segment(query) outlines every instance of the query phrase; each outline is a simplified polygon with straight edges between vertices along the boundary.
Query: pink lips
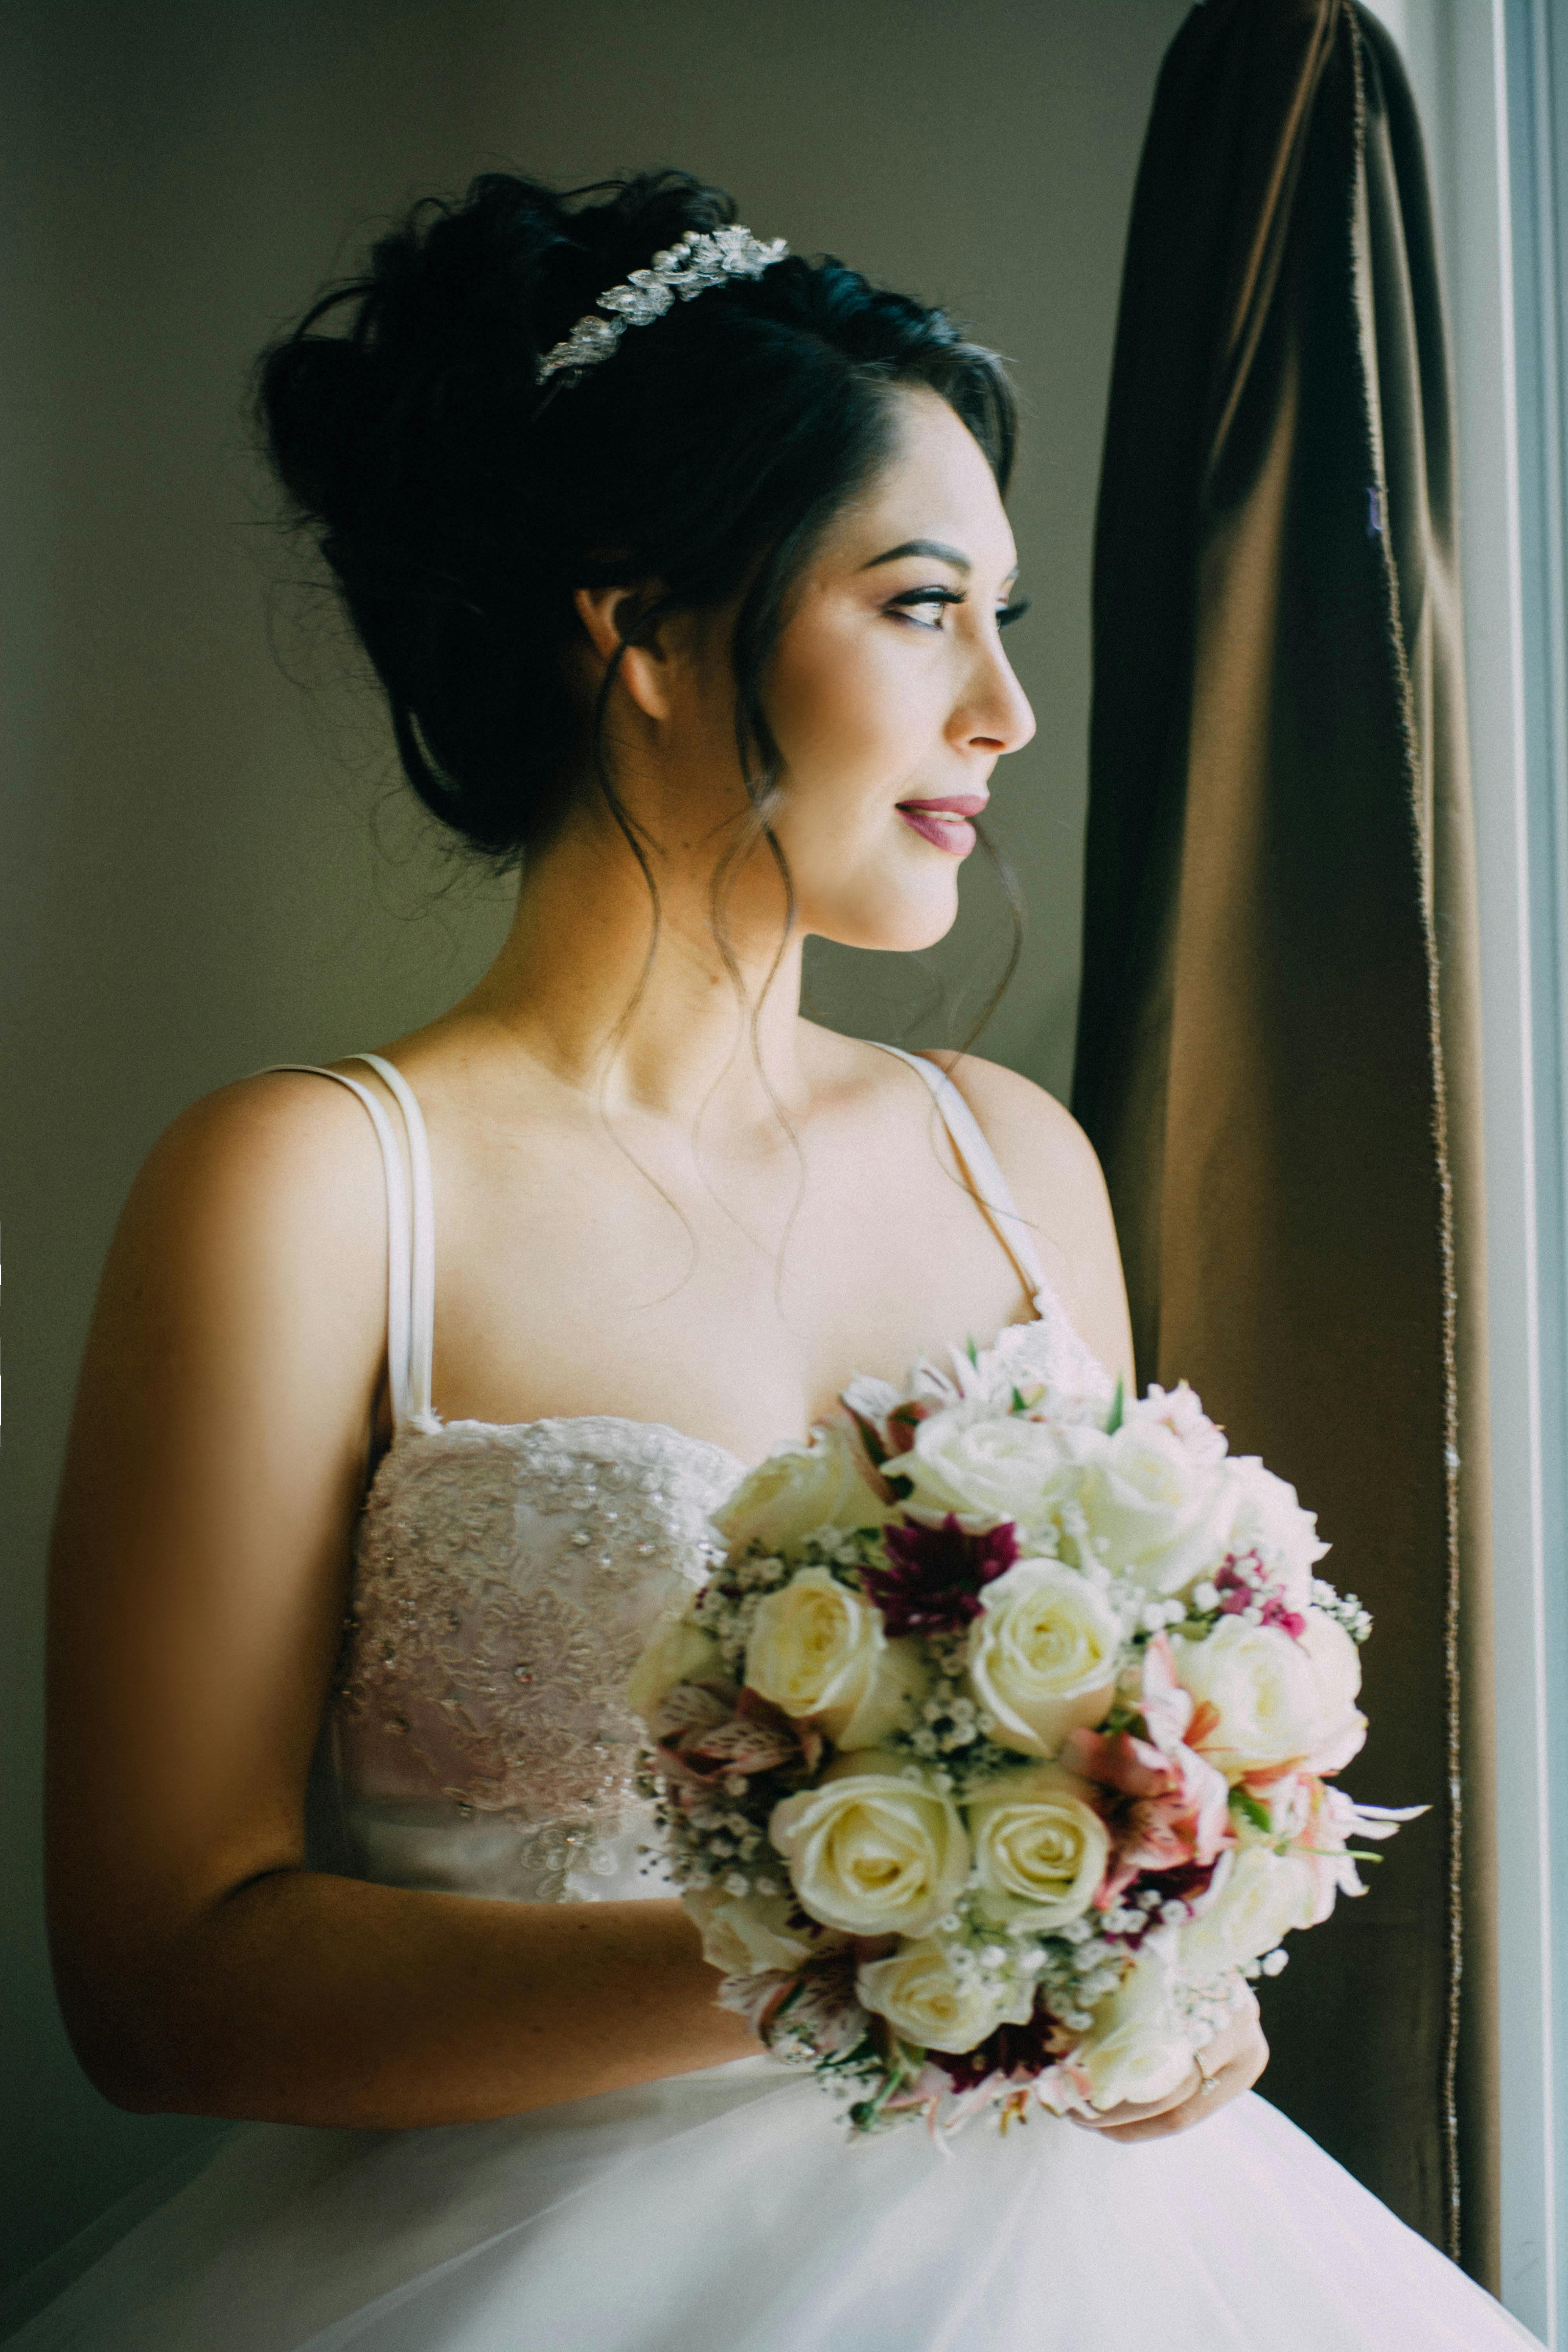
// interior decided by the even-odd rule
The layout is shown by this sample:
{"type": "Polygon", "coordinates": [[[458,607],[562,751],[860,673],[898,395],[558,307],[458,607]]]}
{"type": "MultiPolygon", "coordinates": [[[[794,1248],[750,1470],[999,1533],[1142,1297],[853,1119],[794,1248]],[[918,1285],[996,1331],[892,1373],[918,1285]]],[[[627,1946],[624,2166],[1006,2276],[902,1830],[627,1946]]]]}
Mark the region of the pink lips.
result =
{"type": "Polygon", "coordinates": [[[966,856],[974,846],[976,836],[972,820],[987,805],[988,794],[959,794],[897,803],[899,813],[915,831],[942,849],[956,856],[966,856]]]}

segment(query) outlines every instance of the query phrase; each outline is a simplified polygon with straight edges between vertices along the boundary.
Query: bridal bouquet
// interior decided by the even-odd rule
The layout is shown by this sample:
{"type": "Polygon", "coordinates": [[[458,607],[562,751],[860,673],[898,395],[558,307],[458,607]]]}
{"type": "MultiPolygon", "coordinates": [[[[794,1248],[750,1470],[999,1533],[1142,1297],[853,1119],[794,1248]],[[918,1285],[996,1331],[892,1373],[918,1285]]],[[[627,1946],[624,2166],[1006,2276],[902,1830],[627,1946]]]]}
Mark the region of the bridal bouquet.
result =
{"type": "Polygon", "coordinates": [[[857,2131],[917,2112],[944,2129],[983,2106],[1085,2113],[1170,2095],[1190,2074],[1194,2055],[1246,2001],[1245,1981],[1283,1967],[1285,1934],[1325,1919],[1340,1892],[1361,1894],[1358,1838],[1385,1839],[1409,1813],[1357,1805],[1330,1783],[1366,1735],[1356,1702],[1367,1614],[1312,1572],[1326,1549],[1293,1489],[1253,1458],[1236,1458],[1187,1386],[1111,1403],[1021,1387],[1006,1334],[994,1349],[919,1368],[908,1394],[863,1380],[844,1392],[845,1416],[774,1454],[744,1481],[715,1522],[727,1549],[705,1587],[654,1633],[629,1686],[652,1743],[645,1791],[657,1800],[665,1855],[733,2006],[784,2056],[848,2092],[857,2131]]]}

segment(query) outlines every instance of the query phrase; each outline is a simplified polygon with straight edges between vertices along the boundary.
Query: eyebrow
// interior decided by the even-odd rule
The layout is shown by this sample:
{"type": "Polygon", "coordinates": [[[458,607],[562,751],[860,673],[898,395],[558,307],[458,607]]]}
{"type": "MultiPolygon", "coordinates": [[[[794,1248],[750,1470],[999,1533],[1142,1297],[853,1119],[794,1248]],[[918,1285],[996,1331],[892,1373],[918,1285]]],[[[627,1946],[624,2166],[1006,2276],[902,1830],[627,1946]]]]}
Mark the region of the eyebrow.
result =
{"type": "Polygon", "coordinates": [[[945,543],[928,539],[916,539],[902,542],[872,559],[861,568],[871,569],[907,557],[929,557],[943,562],[967,576],[973,569],[971,560],[960,551],[945,543]]]}
{"type": "MultiPolygon", "coordinates": [[[[944,542],[924,539],[916,539],[900,543],[870,560],[862,569],[872,569],[901,559],[912,557],[929,557],[948,564],[967,577],[973,574],[973,562],[963,551],[944,542]]],[[[1016,579],[1019,566],[1016,563],[1007,576],[1009,581],[1016,579]]]]}

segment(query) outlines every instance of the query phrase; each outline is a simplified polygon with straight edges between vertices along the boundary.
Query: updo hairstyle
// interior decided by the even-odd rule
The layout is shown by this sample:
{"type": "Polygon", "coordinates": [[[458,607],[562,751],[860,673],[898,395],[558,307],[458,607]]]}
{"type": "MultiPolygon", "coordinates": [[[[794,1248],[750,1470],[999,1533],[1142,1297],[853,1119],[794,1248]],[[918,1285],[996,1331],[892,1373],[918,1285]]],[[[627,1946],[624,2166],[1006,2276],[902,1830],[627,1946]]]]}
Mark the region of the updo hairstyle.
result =
{"type": "MultiPolygon", "coordinates": [[[[615,353],[574,382],[538,379],[539,362],[606,290],[690,230],[731,223],[731,199],[685,173],[667,170],[563,194],[528,178],[492,173],[476,178],[460,202],[426,199],[374,245],[364,274],[326,293],[258,362],[258,412],[266,447],[300,520],[314,534],[386,696],[402,767],[425,804],[477,852],[503,867],[548,840],[566,812],[585,747],[562,656],[580,628],[572,591],[644,582],[663,583],[658,602],[621,614],[623,642],[648,634],[668,613],[718,608],[744,589],[733,637],[739,763],[763,833],[780,764],[763,706],[766,670],[792,587],[825,527],[892,448],[891,386],[927,385],[969,426],[1005,492],[1016,432],[1014,397],[996,356],[964,340],[941,311],[877,288],[837,260],[787,257],[754,279],[731,278],[625,334],[615,353]]],[[[602,753],[607,678],[593,740],[600,783],[647,871],[602,753]]]]}

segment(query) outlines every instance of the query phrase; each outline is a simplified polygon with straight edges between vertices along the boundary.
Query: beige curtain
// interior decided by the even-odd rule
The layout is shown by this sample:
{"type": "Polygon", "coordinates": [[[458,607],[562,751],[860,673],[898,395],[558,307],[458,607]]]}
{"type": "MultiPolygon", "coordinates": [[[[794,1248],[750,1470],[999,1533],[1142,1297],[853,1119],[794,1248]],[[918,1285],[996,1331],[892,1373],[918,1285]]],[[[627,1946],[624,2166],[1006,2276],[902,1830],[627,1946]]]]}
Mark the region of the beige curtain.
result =
{"type": "Polygon", "coordinates": [[[1494,2280],[1485,1691],[1489,1672],[1471,826],[1464,733],[1448,376],[1425,160],[1408,87],[1387,36],[1349,0],[1207,0],[1183,26],[1161,75],[1130,228],[1099,511],[1085,954],[1074,1105],[1106,1163],[1131,1289],[1141,1380],[1189,1378],[1241,1450],[1295,1481],[1334,1548],[1324,1570],[1375,1614],[1363,1667],[1372,1737],[1346,1781],[1372,1800],[1434,1807],[1389,1847],[1368,1895],[1294,1944],[1289,1969],[1264,1993],[1273,2060],[1260,2087],[1410,2222],[1494,2280]]]}

